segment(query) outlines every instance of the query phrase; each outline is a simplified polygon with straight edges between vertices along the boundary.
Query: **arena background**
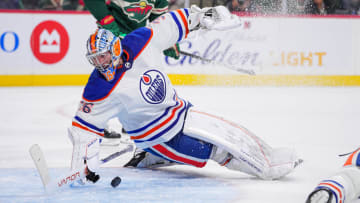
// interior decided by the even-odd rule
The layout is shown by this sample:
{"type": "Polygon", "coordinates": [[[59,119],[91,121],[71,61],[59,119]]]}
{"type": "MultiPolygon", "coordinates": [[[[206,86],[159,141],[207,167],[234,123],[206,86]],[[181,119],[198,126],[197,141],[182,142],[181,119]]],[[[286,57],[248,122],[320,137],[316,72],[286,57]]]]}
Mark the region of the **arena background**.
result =
{"type": "MultiPolygon", "coordinates": [[[[337,15],[317,16],[287,16],[275,15],[273,16],[242,16],[242,25],[226,31],[201,31],[191,33],[187,40],[181,42],[181,50],[193,54],[216,61],[215,65],[183,55],[178,61],[165,57],[161,59],[174,85],[268,85],[297,86],[301,85],[322,86],[358,86],[360,82],[360,60],[358,56],[360,51],[360,18],[356,16],[341,16],[337,15]],[[257,76],[250,76],[231,70],[226,66],[255,70],[257,76]]],[[[84,85],[92,69],[85,57],[85,47],[87,36],[96,29],[95,20],[88,12],[20,11],[2,10],[0,16],[3,20],[0,26],[0,86],[23,86],[84,85]]]]}

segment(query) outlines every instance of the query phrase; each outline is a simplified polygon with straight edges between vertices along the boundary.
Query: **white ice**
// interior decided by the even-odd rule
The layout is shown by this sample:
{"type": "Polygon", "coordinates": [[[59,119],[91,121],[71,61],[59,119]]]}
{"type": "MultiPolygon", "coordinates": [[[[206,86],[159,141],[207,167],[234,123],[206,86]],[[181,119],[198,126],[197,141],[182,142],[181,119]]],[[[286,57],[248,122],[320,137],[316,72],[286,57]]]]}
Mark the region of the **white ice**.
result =
{"type": "MultiPolygon", "coordinates": [[[[213,162],[209,162],[205,168],[199,169],[188,166],[174,166],[156,170],[125,169],[121,167],[130,157],[130,153],[107,164],[101,170],[101,182],[84,187],[67,188],[56,194],[45,194],[28,152],[29,147],[36,143],[42,147],[49,165],[51,174],[55,176],[67,171],[70,164],[72,146],[67,137],[67,129],[71,124],[71,120],[82,93],[82,87],[20,87],[0,88],[0,202],[147,202],[231,202],[260,203],[267,202],[282,203],[305,202],[307,195],[321,179],[326,177],[340,168],[345,161],[345,157],[339,157],[338,154],[349,152],[360,146],[360,87],[201,87],[177,86],[177,91],[181,97],[189,100],[195,105],[243,125],[275,147],[287,146],[295,148],[304,160],[303,164],[287,177],[276,181],[263,181],[239,172],[233,172],[219,166],[213,162]],[[117,188],[111,188],[109,182],[115,176],[120,176],[123,181],[117,188]]],[[[104,147],[102,155],[116,151],[117,147],[104,147]]]]}

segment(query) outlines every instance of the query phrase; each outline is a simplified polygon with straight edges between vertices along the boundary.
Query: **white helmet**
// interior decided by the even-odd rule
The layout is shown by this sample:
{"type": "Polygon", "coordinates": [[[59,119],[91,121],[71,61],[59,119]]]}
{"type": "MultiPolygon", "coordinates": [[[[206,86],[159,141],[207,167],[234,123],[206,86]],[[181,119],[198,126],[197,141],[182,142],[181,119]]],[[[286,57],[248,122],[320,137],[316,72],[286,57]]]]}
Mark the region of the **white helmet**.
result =
{"type": "Polygon", "coordinates": [[[121,45],[120,38],[114,35],[111,31],[104,29],[98,29],[95,33],[90,36],[87,42],[87,52],[86,56],[89,62],[105,77],[107,81],[112,81],[114,78],[117,69],[119,65],[119,60],[121,55],[123,51],[121,45]],[[108,54],[112,55],[108,63],[104,63],[101,61],[99,61],[99,58],[103,57],[108,54]]]}

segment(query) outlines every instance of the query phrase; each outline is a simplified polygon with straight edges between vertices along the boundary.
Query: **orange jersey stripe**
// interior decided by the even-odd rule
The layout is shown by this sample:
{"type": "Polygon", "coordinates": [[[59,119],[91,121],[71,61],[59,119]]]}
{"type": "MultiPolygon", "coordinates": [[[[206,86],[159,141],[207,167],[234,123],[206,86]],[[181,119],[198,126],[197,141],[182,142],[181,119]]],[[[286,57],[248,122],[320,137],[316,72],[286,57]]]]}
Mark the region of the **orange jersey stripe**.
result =
{"type": "Polygon", "coordinates": [[[352,165],[352,161],[354,157],[354,156],[360,149],[359,147],[359,149],[352,153],[348,158],[344,165],[345,166],[352,165]]]}
{"type": "Polygon", "coordinates": [[[92,130],[81,125],[76,122],[73,121],[72,124],[72,126],[78,127],[79,128],[90,132],[98,135],[102,137],[105,135],[103,133],[99,133],[92,130]]]}
{"type": "Polygon", "coordinates": [[[332,184],[328,183],[321,183],[318,185],[324,185],[329,186],[334,189],[338,191],[340,198],[339,196],[340,202],[341,203],[342,203],[342,193],[340,189],[332,184]]]}
{"type": "Polygon", "coordinates": [[[186,33],[185,32],[185,37],[186,39],[189,32],[188,25],[188,24],[186,19],[184,15],[181,11],[182,10],[176,10],[176,11],[180,16],[184,24],[186,33]]]}
{"type": "Polygon", "coordinates": [[[181,100],[179,101],[181,102],[180,106],[177,107],[172,110],[171,116],[157,126],[153,128],[144,134],[137,136],[131,136],[132,141],[133,140],[135,139],[139,139],[143,138],[157,130],[166,124],[175,116],[175,112],[180,108],[183,106],[184,102],[181,100]]]}

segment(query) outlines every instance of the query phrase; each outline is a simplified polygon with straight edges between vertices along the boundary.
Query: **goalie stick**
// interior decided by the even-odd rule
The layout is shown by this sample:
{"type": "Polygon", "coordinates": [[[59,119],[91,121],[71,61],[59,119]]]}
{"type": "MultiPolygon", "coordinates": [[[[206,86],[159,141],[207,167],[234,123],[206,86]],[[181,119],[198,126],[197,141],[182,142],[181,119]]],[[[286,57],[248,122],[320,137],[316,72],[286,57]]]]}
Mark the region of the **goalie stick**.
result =
{"type": "Polygon", "coordinates": [[[212,64],[217,65],[223,66],[232,70],[250,75],[255,75],[255,73],[254,71],[250,69],[251,70],[241,68],[236,66],[225,63],[220,62],[213,60],[202,57],[194,54],[182,51],[180,51],[180,54],[187,56],[189,56],[198,59],[202,61],[208,62],[212,64]]]}
{"type": "MultiPolygon", "coordinates": [[[[36,143],[30,147],[29,152],[32,158],[42,181],[44,187],[47,192],[52,192],[57,190],[61,188],[66,185],[70,185],[76,181],[86,176],[86,166],[82,167],[84,168],[77,169],[56,178],[57,179],[52,179],[49,174],[47,164],[45,158],[41,149],[36,143]]],[[[100,164],[106,163],[116,158],[125,153],[133,151],[133,145],[129,144],[126,148],[112,154],[100,160],[100,164]]]]}
{"type": "Polygon", "coordinates": [[[108,162],[122,155],[123,154],[128,153],[126,152],[131,152],[133,150],[133,146],[132,144],[128,144],[127,148],[124,149],[120,151],[114,153],[102,159],[101,160],[101,164],[107,163],[108,162]]]}

